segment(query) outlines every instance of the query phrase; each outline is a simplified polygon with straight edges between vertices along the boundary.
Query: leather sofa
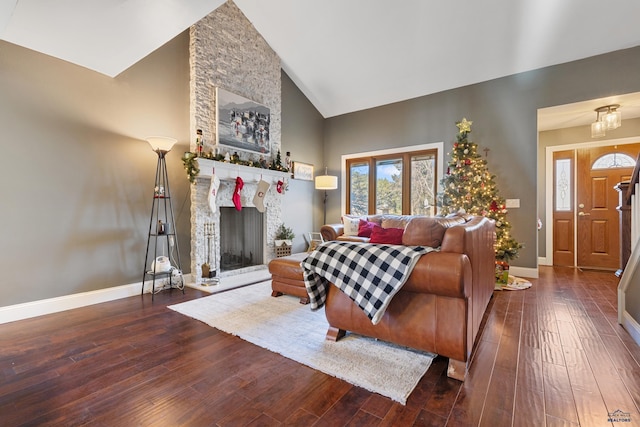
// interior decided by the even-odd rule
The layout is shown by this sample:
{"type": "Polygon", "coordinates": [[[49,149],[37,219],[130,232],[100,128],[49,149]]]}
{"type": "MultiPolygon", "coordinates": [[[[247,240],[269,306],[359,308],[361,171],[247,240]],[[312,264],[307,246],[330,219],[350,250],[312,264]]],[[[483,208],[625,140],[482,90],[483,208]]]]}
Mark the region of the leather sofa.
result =
{"type": "MultiPolygon", "coordinates": [[[[383,228],[393,226],[404,228],[403,244],[439,246],[441,250],[428,253],[420,258],[402,289],[394,296],[381,321],[375,326],[361,309],[345,294],[331,283],[324,308],[329,325],[327,339],[338,340],[348,331],[428,352],[432,352],[449,358],[447,376],[463,381],[467,372],[472,349],[477,336],[483,316],[495,286],[495,261],[494,254],[495,226],[493,221],[484,217],[457,215],[442,217],[383,216],[370,216],[365,219],[380,223],[383,228]]],[[[343,223],[322,226],[321,232],[325,240],[368,241],[365,237],[345,236],[343,223]]]]}

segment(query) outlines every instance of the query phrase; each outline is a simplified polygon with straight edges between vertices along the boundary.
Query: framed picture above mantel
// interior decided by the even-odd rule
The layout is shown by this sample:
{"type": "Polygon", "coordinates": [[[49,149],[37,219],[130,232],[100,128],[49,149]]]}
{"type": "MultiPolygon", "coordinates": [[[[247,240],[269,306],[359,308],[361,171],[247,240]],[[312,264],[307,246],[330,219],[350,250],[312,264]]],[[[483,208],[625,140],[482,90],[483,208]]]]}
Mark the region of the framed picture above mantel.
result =
{"type": "Polygon", "coordinates": [[[221,88],[216,88],[217,126],[217,145],[218,153],[240,150],[252,153],[258,153],[267,157],[271,156],[270,123],[270,109],[254,101],[221,88]]]}

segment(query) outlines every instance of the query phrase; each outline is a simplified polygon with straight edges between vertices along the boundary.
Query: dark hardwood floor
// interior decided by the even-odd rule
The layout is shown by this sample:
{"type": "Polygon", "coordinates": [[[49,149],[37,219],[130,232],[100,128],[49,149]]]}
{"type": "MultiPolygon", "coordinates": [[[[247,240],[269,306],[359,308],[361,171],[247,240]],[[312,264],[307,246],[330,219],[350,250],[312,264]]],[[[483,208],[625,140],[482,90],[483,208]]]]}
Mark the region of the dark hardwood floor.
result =
{"type": "Polygon", "coordinates": [[[437,358],[404,406],[316,371],[169,310],[166,306],[204,295],[198,291],[159,293],[152,304],[150,295],[129,298],[37,318],[0,325],[0,425],[185,426],[262,426],[289,425],[312,426],[573,426],[640,426],[640,348],[617,322],[617,280],[612,273],[541,267],[540,276],[529,290],[494,292],[473,357],[468,379],[463,383],[446,377],[446,359],[437,358]],[[609,414],[617,410],[630,415],[630,422],[609,423],[609,414]]]}

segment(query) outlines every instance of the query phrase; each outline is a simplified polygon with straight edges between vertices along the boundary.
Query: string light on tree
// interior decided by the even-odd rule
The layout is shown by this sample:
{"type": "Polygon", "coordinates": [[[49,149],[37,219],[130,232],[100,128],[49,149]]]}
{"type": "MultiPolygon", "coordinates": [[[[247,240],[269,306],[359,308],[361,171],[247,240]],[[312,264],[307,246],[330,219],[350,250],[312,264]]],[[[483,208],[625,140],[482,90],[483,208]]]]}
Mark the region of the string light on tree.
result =
{"type": "Polygon", "coordinates": [[[486,160],[478,154],[478,145],[467,138],[471,132],[472,122],[463,117],[462,121],[455,123],[459,130],[450,157],[446,173],[441,183],[443,188],[438,201],[442,215],[462,211],[471,214],[485,216],[494,220],[496,228],[496,236],[495,255],[497,260],[506,262],[517,257],[519,251],[523,246],[510,235],[511,226],[506,217],[508,212],[505,206],[505,199],[499,196],[495,182],[495,176],[489,173],[486,160]]]}

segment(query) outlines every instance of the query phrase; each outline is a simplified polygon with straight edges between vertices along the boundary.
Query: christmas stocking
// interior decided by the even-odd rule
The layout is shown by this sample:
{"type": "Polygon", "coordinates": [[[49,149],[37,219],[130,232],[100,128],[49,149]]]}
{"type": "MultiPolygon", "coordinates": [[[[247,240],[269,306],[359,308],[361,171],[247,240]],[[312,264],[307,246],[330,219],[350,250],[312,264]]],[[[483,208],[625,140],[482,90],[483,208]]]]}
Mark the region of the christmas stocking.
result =
{"type": "Polygon", "coordinates": [[[257,186],[257,190],[254,196],[253,201],[254,204],[260,213],[265,211],[264,200],[266,194],[270,186],[268,182],[261,180],[257,186]]]}
{"type": "Polygon", "coordinates": [[[277,188],[278,193],[283,193],[283,188],[284,182],[282,180],[278,180],[276,190],[277,188]]]}
{"type": "Polygon", "coordinates": [[[211,178],[210,187],[208,196],[208,200],[212,213],[216,213],[216,198],[220,184],[220,180],[214,172],[211,178]]]}
{"type": "Polygon", "coordinates": [[[240,193],[243,187],[244,183],[241,177],[238,176],[236,179],[236,184],[233,196],[232,195],[232,200],[236,209],[236,210],[240,211],[242,210],[241,199],[240,193]]]}

